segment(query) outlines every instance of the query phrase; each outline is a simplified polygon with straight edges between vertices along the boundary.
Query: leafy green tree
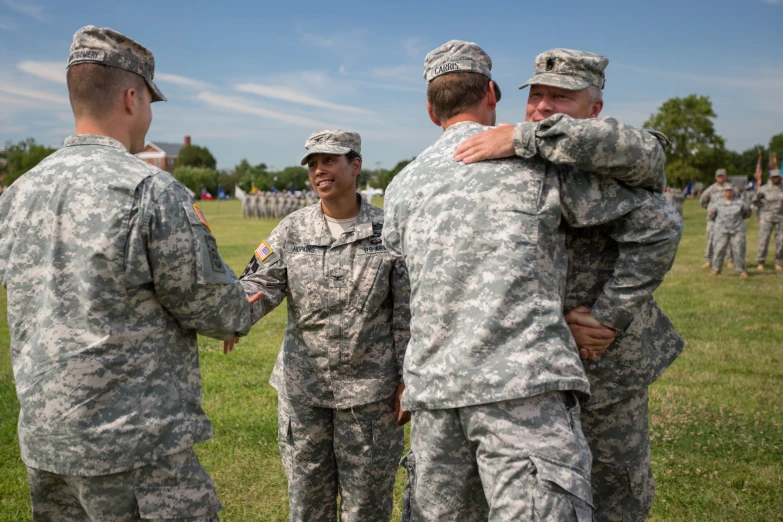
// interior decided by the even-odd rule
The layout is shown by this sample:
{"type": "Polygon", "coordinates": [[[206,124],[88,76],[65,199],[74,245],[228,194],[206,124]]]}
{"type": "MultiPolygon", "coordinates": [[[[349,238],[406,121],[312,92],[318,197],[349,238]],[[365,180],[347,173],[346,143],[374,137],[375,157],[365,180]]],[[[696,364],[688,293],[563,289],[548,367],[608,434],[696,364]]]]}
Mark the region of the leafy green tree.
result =
{"type": "Polygon", "coordinates": [[[28,138],[15,144],[10,141],[6,142],[5,151],[0,153],[0,157],[3,161],[0,162],[4,164],[3,169],[2,183],[6,186],[10,186],[14,181],[41,162],[45,158],[56,151],[56,149],[35,143],[34,138],[28,138]]]}
{"type": "Polygon", "coordinates": [[[174,170],[173,175],[177,180],[196,194],[197,198],[201,192],[201,188],[203,187],[214,196],[217,192],[218,178],[218,174],[214,169],[185,166],[179,166],[174,170]]]}
{"type": "Polygon", "coordinates": [[[206,168],[214,170],[216,169],[216,160],[207,148],[195,145],[184,147],[180,150],[178,160],[178,166],[185,166],[206,168]]]}
{"type": "Polygon", "coordinates": [[[713,120],[717,117],[709,97],[692,94],[683,98],[672,98],[664,102],[658,109],[644,124],[644,128],[655,129],[667,135],[672,144],[667,151],[667,164],[666,171],[669,184],[683,186],[688,180],[710,182],[715,171],[725,159],[725,141],[715,131],[713,120]]]}

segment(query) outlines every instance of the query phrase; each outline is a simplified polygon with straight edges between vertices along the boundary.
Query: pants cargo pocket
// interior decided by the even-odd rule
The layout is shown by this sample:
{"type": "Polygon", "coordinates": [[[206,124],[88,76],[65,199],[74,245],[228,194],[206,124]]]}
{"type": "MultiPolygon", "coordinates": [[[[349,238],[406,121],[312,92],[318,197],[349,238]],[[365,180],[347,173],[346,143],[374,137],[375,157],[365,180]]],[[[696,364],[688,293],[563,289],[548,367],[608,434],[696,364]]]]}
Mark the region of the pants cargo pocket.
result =
{"type": "Polygon", "coordinates": [[[531,455],[530,458],[536,469],[537,487],[533,494],[533,507],[535,520],[545,522],[592,522],[592,499],[589,478],[578,471],[562,464],[549,461],[540,457],[531,455]]]}
{"type": "Polygon", "coordinates": [[[623,522],[642,522],[646,520],[653,503],[655,492],[654,480],[650,464],[648,451],[644,451],[637,457],[631,461],[626,465],[626,469],[630,491],[630,495],[623,499],[623,522]]]}
{"type": "Polygon", "coordinates": [[[291,482],[294,467],[292,462],[293,456],[293,438],[291,422],[290,418],[281,411],[278,411],[278,445],[282,463],[288,481],[291,482]]]}
{"type": "Polygon", "coordinates": [[[145,521],[153,522],[186,519],[190,522],[215,522],[219,520],[217,514],[222,507],[218,500],[213,483],[204,484],[163,487],[137,488],[135,492],[140,518],[145,521]]]}

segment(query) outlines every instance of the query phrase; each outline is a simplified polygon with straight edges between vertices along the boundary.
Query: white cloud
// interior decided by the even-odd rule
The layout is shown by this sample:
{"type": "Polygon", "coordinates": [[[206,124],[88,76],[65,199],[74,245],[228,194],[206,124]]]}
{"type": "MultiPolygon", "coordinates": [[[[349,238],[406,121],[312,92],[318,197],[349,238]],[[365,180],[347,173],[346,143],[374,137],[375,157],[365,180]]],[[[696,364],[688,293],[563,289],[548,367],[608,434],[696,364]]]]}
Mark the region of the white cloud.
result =
{"type": "Polygon", "coordinates": [[[234,86],[237,91],[304,105],[339,111],[368,114],[373,114],[372,112],[361,108],[333,103],[315,98],[305,93],[300,92],[288,87],[247,83],[234,86]]]}
{"type": "Polygon", "coordinates": [[[179,75],[167,73],[156,73],[153,81],[161,81],[166,83],[170,83],[193,89],[198,90],[205,90],[211,88],[208,83],[195,79],[179,75]]]}
{"type": "Polygon", "coordinates": [[[49,62],[27,61],[23,61],[17,64],[17,69],[41,78],[64,85],[66,84],[66,68],[64,63],[60,62],[49,62]]]}
{"type": "Polygon", "coordinates": [[[2,0],[3,4],[10,9],[18,13],[29,17],[41,22],[45,21],[45,18],[43,14],[43,8],[28,0],[2,0]]]}
{"type": "Polygon", "coordinates": [[[256,115],[265,118],[280,121],[299,126],[324,128],[329,126],[328,124],[315,120],[295,115],[277,112],[253,105],[246,100],[235,97],[216,94],[209,92],[202,92],[196,97],[200,100],[212,106],[237,112],[256,115]]]}
{"type": "Polygon", "coordinates": [[[0,92],[22,98],[35,100],[62,105],[69,105],[69,101],[67,97],[46,92],[0,82],[0,92]]]}

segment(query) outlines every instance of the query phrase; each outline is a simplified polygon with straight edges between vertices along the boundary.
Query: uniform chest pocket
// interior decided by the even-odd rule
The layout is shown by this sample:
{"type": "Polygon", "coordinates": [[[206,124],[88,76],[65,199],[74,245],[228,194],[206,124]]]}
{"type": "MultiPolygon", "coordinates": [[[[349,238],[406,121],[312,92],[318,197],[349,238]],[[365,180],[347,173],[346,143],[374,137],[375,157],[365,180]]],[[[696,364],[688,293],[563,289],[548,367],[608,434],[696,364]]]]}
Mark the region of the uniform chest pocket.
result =
{"type": "Polygon", "coordinates": [[[323,249],[315,246],[286,247],[285,252],[288,277],[288,286],[293,308],[305,311],[311,311],[324,308],[324,294],[326,290],[326,282],[323,265],[324,255],[323,249]]]}
{"type": "Polygon", "coordinates": [[[352,289],[353,295],[350,303],[357,309],[371,311],[381,307],[389,296],[390,286],[390,272],[392,265],[392,257],[384,250],[379,250],[372,247],[365,248],[360,247],[354,260],[353,273],[354,284],[352,289]]]}
{"type": "Polygon", "coordinates": [[[199,284],[232,284],[236,279],[235,273],[224,262],[219,254],[217,244],[206,223],[201,221],[196,213],[195,206],[183,202],[183,209],[188,219],[195,243],[197,271],[197,280],[199,284]]]}

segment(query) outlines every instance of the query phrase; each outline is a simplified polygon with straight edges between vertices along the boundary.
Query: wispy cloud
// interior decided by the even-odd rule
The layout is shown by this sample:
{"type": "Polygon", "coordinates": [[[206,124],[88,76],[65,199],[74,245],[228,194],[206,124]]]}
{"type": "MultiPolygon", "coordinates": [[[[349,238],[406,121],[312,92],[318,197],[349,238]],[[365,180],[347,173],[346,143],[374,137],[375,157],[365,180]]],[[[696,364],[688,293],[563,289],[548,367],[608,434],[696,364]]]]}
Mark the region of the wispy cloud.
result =
{"type": "Polygon", "coordinates": [[[1,82],[0,83],[0,93],[4,93],[22,98],[35,100],[62,105],[68,105],[69,101],[67,97],[46,92],[27,88],[1,82]]]}
{"type": "Polygon", "coordinates": [[[24,61],[17,64],[17,69],[32,75],[54,82],[64,85],[66,84],[66,71],[65,64],[61,62],[50,62],[24,61]]]}
{"type": "Polygon", "coordinates": [[[357,113],[372,114],[372,112],[361,108],[333,103],[315,98],[305,93],[294,90],[289,87],[248,83],[236,85],[235,89],[240,92],[248,93],[279,100],[310,106],[333,110],[357,113]]]}
{"type": "Polygon", "coordinates": [[[202,92],[196,97],[200,100],[212,106],[236,112],[251,114],[265,118],[295,125],[313,128],[314,127],[324,128],[330,125],[316,120],[295,115],[278,112],[261,107],[255,106],[247,100],[240,98],[212,93],[213,92],[202,92]]]}
{"type": "Polygon", "coordinates": [[[3,5],[4,5],[13,11],[41,22],[45,21],[45,17],[43,13],[43,8],[28,0],[2,0],[3,5]]]}
{"type": "Polygon", "coordinates": [[[206,82],[192,78],[174,74],[166,73],[156,73],[154,80],[178,85],[196,90],[206,90],[212,87],[206,82]]]}

